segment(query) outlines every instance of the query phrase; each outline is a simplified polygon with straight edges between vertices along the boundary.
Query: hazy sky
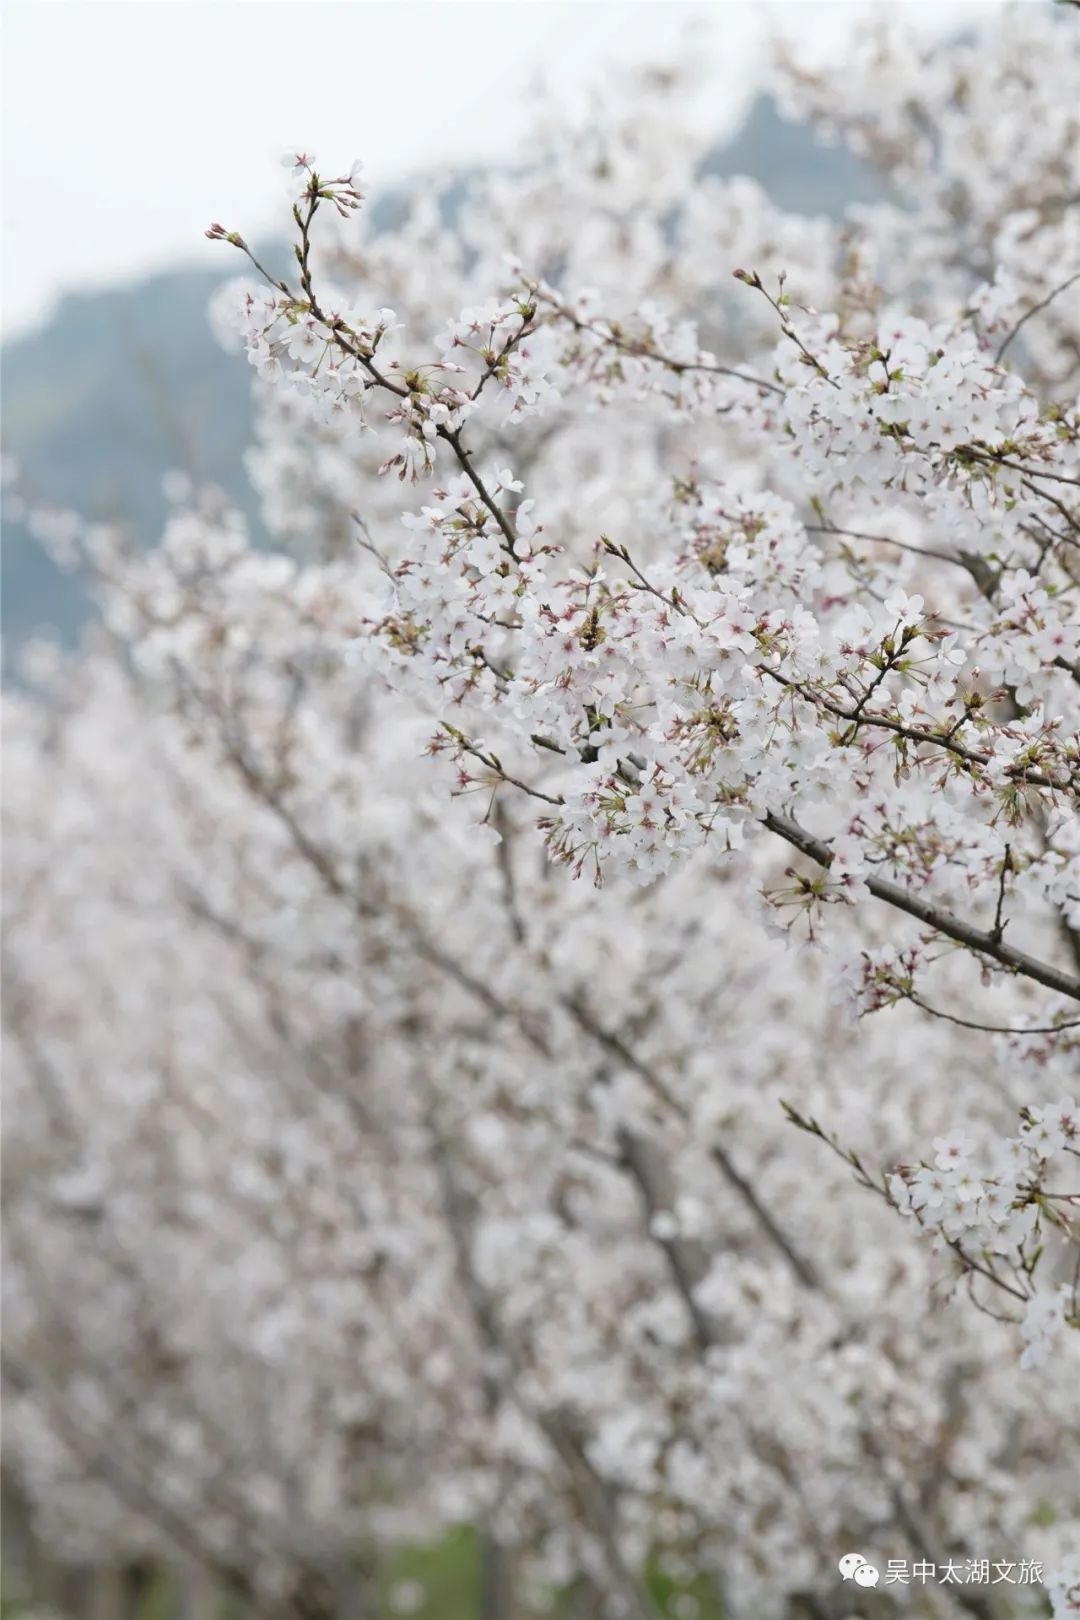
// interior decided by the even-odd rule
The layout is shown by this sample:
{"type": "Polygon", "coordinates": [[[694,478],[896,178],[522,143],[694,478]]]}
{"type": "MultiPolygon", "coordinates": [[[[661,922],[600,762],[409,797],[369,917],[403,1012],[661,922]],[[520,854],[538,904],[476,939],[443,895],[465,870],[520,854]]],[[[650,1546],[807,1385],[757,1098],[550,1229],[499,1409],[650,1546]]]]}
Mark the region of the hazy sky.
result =
{"type": "MultiPolygon", "coordinates": [[[[739,117],[764,38],[773,26],[793,30],[806,51],[830,54],[875,0],[714,0],[706,5],[667,0],[136,0],[5,0],[3,7],[3,313],[7,335],[38,321],[64,289],[100,285],[181,260],[220,260],[222,250],[201,237],[211,218],[255,236],[282,215],[281,152],[294,142],[315,150],[328,166],[362,157],[372,187],[434,161],[508,157],[527,126],[526,92],[542,73],[563,96],[591,81],[611,59],[662,54],[695,22],[713,28],[723,72],[709,114],[719,130],[739,117]]],[[[978,0],[907,0],[900,8],[923,28],[950,27],[988,9],[978,0]]]]}

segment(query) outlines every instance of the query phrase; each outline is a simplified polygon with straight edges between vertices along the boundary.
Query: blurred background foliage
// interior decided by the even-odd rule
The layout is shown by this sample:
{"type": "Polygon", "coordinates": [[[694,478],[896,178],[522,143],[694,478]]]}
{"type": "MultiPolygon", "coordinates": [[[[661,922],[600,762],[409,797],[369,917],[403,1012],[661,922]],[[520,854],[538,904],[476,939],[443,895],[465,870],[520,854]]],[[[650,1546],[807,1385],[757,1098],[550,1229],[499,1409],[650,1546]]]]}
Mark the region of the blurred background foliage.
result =
{"type": "MultiPolygon", "coordinates": [[[[252,1620],[231,1596],[194,1574],[188,1576],[145,1566],[91,1569],[57,1564],[34,1538],[22,1503],[7,1484],[4,1493],[4,1552],[0,1620],[40,1620],[62,1616],[80,1620],[252,1620]]],[[[377,1581],[381,1614],[390,1620],[486,1620],[483,1543],[476,1530],[463,1525],[428,1547],[401,1547],[387,1555],[377,1581]]],[[[646,1582],[658,1616],[670,1616],[672,1620],[722,1620],[722,1610],[707,1579],[655,1562],[646,1582]]],[[[552,1593],[539,1605],[529,1608],[516,1593],[516,1620],[557,1620],[574,1610],[573,1595],[552,1593]]]]}
{"type": "MultiPolygon", "coordinates": [[[[224,490],[264,540],[243,462],[253,418],[249,368],[219,348],[210,329],[206,309],[216,285],[239,272],[234,258],[223,254],[221,273],[182,268],[104,291],[70,293],[44,326],[3,346],[4,448],[18,463],[22,491],[33,501],[127,524],[141,544],[154,544],[166,512],[162,478],[172,468],[224,490]]],[[[2,1620],[35,1620],[62,1613],[76,1620],[242,1620],[234,1600],[200,1581],[137,1566],[121,1570],[61,1568],[35,1540],[18,1499],[5,1489],[2,1620]]],[[[784,122],[769,98],[760,97],[736,138],[716,149],[705,167],[717,175],[747,175],[759,181],[779,206],[838,217],[851,202],[879,200],[883,181],[843,150],[822,147],[804,128],[784,122]]],[[[477,1533],[464,1526],[431,1547],[402,1548],[388,1557],[378,1579],[381,1612],[424,1620],[484,1620],[483,1546],[477,1533]]],[[[82,578],[60,571],[22,525],[8,524],[3,537],[3,626],[7,664],[29,636],[44,632],[71,646],[93,610],[82,578]]],[[[722,1620],[718,1601],[703,1579],[655,1565],[648,1582],[657,1613],[675,1620],[722,1620]]],[[[545,1613],[557,1620],[572,1598],[550,1593],[546,1608],[519,1611],[522,1620],[545,1613]]],[[[389,195],[371,212],[369,229],[392,217],[403,199],[389,195]]],[[[285,266],[285,248],[272,242],[259,248],[265,263],[285,266]]]]}

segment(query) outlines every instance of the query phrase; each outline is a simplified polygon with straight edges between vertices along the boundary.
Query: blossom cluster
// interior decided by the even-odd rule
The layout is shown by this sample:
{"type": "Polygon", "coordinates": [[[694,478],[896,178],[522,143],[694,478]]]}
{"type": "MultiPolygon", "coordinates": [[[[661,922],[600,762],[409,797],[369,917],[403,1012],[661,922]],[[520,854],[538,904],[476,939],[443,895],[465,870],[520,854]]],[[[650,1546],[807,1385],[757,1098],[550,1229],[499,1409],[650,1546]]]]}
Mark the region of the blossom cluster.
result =
{"type": "Polygon", "coordinates": [[[1063,1188],[1080,1157],[1080,1111],[1071,1097],[1050,1105],[1024,1109],[1018,1134],[998,1141],[983,1170],[973,1162],[977,1144],[970,1134],[960,1131],[934,1141],[933,1163],[901,1167],[888,1184],[898,1208],[950,1247],[963,1266],[987,1279],[992,1286],[1025,1303],[1020,1330],[1024,1345],[1020,1366],[1034,1369],[1063,1344],[1067,1327],[1080,1325],[1076,1272],[1070,1280],[1044,1279],[1048,1236],[1064,1232],[1068,1246],[1076,1247],[1070,1229],[1080,1194],[1063,1188]]]}
{"type": "MultiPolygon", "coordinates": [[[[924,61],[912,44],[863,67],[881,92],[880,140],[838,71],[835,120],[890,176],[886,200],[836,223],[784,213],[753,182],[708,176],[708,136],[687,110],[702,65],[646,70],[537,136],[521,169],[420,192],[391,230],[368,229],[355,169],[330,181],[297,153],[296,271],[221,293],[214,318],[255,362],[260,413],[250,467],[276,547],[260,548],[220,499],[173,481],[163,543],[144,553],[65,513],[34,516],[41,537],[93,571],[107,633],[70,661],[36,647],[6,704],[7,1043],[14,1132],[5,1229],[7,1463],[69,1557],[193,1559],[254,1605],[305,1620],[376,1606],[392,1548],[470,1522],[514,1602],[642,1619],[659,1571],[684,1615],[701,1594],[736,1620],[833,1609],[838,1548],[891,1546],[940,1571],[1004,1550],[1044,1572],[1057,1616],[1075,1601],[1075,1120],[1077,865],[1077,321],[1061,186],[1072,171],[1071,114],[1030,100],[1076,70],[1067,18],[1032,23],[1018,70],[1012,22],[924,61]],[[1011,140],[1025,194],[1007,194],[1011,140]],[[911,141],[914,115],[943,138],[911,141]]],[[[1019,1586],[1004,1596],[1018,1620],[1042,1600],[1019,1586]]]]}

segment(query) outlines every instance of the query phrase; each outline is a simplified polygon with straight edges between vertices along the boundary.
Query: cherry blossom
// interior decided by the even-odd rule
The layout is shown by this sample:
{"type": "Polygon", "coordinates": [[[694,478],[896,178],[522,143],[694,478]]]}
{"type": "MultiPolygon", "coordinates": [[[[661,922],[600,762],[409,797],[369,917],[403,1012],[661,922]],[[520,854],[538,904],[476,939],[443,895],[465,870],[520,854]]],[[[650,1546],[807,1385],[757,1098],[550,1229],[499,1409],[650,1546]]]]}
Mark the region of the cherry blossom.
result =
{"type": "MultiPolygon", "coordinates": [[[[820,81],[786,64],[781,94],[883,167],[889,199],[836,225],[783,214],[750,182],[703,176],[709,138],[685,110],[701,61],[629,73],[573,121],[545,121],[519,170],[475,176],[452,209],[434,182],[391,231],[369,231],[355,166],[333,180],[295,153],[296,271],[265,277],[238,232],[210,228],[249,262],[213,307],[214,326],[251,361],[260,417],[248,465],[279,548],[261,551],[214,493],[175,485],[162,544],[143,552],[67,513],[35,518],[42,540],[93,568],[103,615],[98,640],[69,660],[36,648],[7,704],[8,1059],[16,1123],[7,1226],[8,1452],[39,1514],[75,1561],[93,1549],[195,1562],[250,1601],[300,1618],[371,1612],[387,1548],[470,1522],[514,1589],[585,1615],[650,1615],[649,1571],[705,1582],[727,1615],[765,1620],[833,1610],[843,1549],[882,1546],[939,1564],[1000,1554],[1043,1562],[1057,1616],[1075,1593],[1076,1123],[1078,863],[1077,364],[1074,24],[1024,7],[1022,54],[1011,16],[934,55],[890,28],[820,81]]],[[[1009,1614],[1037,1613],[1042,1593],[1008,1589],[1009,1614]]],[[[945,1617],[961,1600],[945,1587],[926,1598],[945,1617]]]]}

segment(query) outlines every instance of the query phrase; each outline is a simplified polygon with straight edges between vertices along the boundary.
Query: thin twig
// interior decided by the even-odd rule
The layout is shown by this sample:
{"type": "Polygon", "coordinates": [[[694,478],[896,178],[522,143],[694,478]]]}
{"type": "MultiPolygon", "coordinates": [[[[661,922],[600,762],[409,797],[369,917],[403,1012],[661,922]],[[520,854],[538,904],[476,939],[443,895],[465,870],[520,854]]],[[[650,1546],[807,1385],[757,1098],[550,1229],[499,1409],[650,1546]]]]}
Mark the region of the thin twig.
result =
{"type": "Polygon", "coordinates": [[[1080,271],[1077,271],[1026,312],[1017,322],[998,348],[994,360],[995,365],[1000,363],[1007,349],[1027,322],[1045,309],[1059,296],[1080,280],[1080,271]]]}

